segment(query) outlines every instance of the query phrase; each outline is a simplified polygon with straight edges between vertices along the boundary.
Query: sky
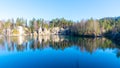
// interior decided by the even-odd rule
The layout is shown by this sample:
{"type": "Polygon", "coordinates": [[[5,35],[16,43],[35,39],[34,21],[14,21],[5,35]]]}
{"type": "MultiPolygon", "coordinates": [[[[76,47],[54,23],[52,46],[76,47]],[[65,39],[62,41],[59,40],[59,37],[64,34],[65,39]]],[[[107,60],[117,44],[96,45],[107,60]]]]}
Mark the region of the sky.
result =
{"type": "Polygon", "coordinates": [[[92,17],[92,18],[97,19],[99,19],[105,17],[113,17],[120,16],[120,0],[0,0],[0,20],[3,19],[7,19],[12,18],[16,19],[18,17],[22,17],[26,19],[32,19],[33,17],[37,19],[42,18],[44,18],[46,20],[50,20],[56,18],[60,18],[64,17],[65,19],[77,21],[78,20],[84,19],[88,19],[92,17]]]}

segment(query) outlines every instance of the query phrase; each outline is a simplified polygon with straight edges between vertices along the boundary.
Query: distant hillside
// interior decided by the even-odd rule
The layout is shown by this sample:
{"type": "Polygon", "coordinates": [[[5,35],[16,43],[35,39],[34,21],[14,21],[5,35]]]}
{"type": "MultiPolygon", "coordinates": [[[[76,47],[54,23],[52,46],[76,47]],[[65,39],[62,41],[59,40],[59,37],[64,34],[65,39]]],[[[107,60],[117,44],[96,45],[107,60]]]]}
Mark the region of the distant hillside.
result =
{"type": "Polygon", "coordinates": [[[120,20],[120,16],[116,17],[105,17],[98,20],[106,20],[104,19],[109,20],[116,21],[120,20]]]}

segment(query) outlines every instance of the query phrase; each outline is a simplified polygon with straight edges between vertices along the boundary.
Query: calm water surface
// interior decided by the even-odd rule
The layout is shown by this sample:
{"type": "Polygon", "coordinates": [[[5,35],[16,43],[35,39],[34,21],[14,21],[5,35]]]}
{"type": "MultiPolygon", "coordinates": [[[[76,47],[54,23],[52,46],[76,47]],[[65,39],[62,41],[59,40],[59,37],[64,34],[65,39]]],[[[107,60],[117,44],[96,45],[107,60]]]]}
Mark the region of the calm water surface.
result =
{"type": "Polygon", "coordinates": [[[30,37],[26,37],[21,36],[17,37],[1,37],[0,40],[0,68],[120,68],[120,46],[113,43],[111,41],[104,38],[83,38],[59,36],[48,36],[30,37]]]}

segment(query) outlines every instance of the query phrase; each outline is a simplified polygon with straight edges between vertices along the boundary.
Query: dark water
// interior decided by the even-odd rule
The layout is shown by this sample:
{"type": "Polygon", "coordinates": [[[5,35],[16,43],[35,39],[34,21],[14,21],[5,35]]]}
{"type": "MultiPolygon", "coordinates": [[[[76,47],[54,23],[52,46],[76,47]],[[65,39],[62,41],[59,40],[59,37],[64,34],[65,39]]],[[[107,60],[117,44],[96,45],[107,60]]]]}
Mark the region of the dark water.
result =
{"type": "Polygon", "coordinates": [[[54,36],[49,36],[31,37],[25,37],[19,36],[21,37],[1,37],[0,40],[0,68],[120,68],[120,46],[113,43],[111,41],[104,38],[83,38],[72,37],[54,36]]]}

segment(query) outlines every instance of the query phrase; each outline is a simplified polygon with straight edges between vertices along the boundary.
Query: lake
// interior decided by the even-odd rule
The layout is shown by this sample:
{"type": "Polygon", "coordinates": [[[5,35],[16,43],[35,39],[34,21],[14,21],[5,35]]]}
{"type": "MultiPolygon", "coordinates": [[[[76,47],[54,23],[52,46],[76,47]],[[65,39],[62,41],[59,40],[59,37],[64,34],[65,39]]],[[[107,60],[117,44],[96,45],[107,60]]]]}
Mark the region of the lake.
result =
{"type": "Polygon", "coordinates": [[[120,46],[115,44],[111,41],[107,39],[103,38],[83,38],[64,36],[60,36],[54,35],[56,36],[45,36],[33,37],[29,36],[23,37],[25,36],[13,37],[1,37],[0,40],[0,68],[120,68],[120,46]]]}

